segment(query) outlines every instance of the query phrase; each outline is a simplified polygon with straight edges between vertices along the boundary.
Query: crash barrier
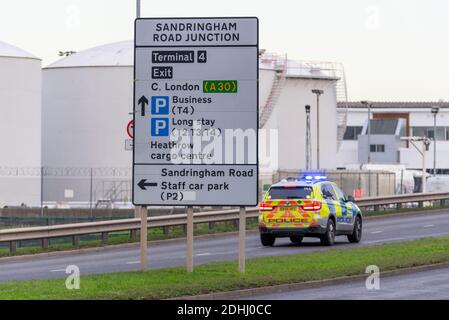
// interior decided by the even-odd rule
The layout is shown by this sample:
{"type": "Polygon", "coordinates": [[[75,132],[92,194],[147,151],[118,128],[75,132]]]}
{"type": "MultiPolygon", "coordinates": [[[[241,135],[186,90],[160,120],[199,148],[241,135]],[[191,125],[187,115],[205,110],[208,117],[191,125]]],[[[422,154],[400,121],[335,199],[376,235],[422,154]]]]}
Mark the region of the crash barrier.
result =
{"type": "MultiPolygon", "coordinates": [[[[80,235],[101,234],[101,239],[106,244],[108,240],[108,234],[112,232],[125,231],[129,231],[131,239],[137,240],[137,230],[140,229],[140,219],[132,218],[134,219],[126,219],[96,222],[68,224],[41,227],[19,228],[0,230],[0,243],[9,243],[9,249],[11,253],[16,252],[18,242],[26,240],[41,240],[42,246],[45,250],[49,245],[49,239],[63,237],[71,237],[74,246],[79,246],[80,235]]],[[[440,202],[438,206],[444,206],[446,200],[449,200],[449,193],[418,193],[414,194],[396,195],[379,197],[361,198],[356,200],[357,205],[363,210],[372,211],[377,211],[382,207],[395,207],[395,209],[402,209],[407,203],[409,206],[424,207],[425,203],[432,204],[436,201],[440,202]]],[[[194,224],[200,224],[230,221],[237,221],[239,218],[239,209],[216,211],[194,213],[194,224]]],[[[165,228],[186,225],[187,219],[187,214],[175,214],[148,218],[148,228],[165,228]]],[[[259,214],[257,207],[246,208],[247,218],[257,218],[259,214]]]]}

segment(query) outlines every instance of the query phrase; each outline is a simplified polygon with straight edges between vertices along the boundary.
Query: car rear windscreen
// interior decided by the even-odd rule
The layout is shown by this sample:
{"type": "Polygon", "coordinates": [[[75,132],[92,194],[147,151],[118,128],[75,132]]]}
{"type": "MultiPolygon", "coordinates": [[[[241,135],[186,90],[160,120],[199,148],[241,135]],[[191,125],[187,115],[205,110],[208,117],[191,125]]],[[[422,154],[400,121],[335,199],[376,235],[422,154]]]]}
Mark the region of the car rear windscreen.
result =
{"type": "Polygon", "coordinates": [[[312,187],[305,186],[301,186],[299,187],[291,187],[287,188],[283,187],[272,187],[269,192],[269,199],[273,200],[274,199],[309,199],[312,192],[312,187]]]}

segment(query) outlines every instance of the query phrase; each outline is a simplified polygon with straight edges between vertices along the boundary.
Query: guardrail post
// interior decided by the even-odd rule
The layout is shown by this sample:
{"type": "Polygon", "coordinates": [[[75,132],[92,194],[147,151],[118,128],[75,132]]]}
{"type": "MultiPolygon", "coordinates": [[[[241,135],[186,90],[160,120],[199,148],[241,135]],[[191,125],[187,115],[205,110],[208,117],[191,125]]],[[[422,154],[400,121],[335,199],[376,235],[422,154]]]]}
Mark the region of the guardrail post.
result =
{"type": "Polygon", "coordinates": [[[210,231],[214,230],[215,226],[215,223],[213,222],[209,222],[208,226],[209,230],[210,231]]]}
{"type": "Polygon", "coordinates": [[[49,245],[49,239],[47,238],[43,238],[42,241],[42,248],[44,249],[48,249],[49,245]]]}
{"type": "Polygon", "coordinates": [[[137,230],[131,230],[130,233],[130,238],[132,241],[136,241],[137,239],[137,230]]]}
{"type": "Polygon", "coordinates": [[[10,253],[16,253],[17,251],[17,242],[15,241],[10,241],[9,245],[9,249],[10,253]]]}
{"type": "Polygon", "coordinates": [[[102,244],[104,245],[107,244],[108,240],[108,234],[107,232],[103,232],[101,235],[102,240],[102,244]]]}
{"type": "Polygon", "coordinates": [[[164,228],[163,226],[163,232],[164,238],[168,238],[169,234],[169,227],[165,226],[164,228]]]}
{"type": "Polygon", "coordinates": [[[245,271],[245,264],[246,236],[246,211],[244,206],[240,207],[239,220],[239,272],[244,273],[245,271]]]}
{"type": "Polygon", "coordinates": [[[443,200],[440,200],[440,207],[444,207],[445,205],[445,199],[441,199],[443,200]]]}
{"type": "Polygon", "coordinates": [[[141,218],[140,213],[141,215],[140,208],[141,207],[136,206],[134,209],[134,218],[138,219],[138,218],[140,219],[141,218]]]}
{"type": "Polygon", "coordinates": [[[193,226],[193,207],[188,205],[187,210],[187,226],[186,224],[187,232],[187,249],[186,262],[186,266],[187,272],[193,272],[193,231],[194,233],[193,226]]]}
{"type": "Polygon", "coordinates": [[[418,207],[421,208],[423,208],[423,201],[419,201],[418,203],[418,207]]]}
{"type": "Polygon", "coordinates": [[[74,246],[78,247],[80,243],[80,236],[74,235],[76,236],[72,236],[72,242],[73,246],[74,246]]]}
{"type": "Polygon", "coordinates": [[[147,255],[148,245],[147,241],[148,233],[148,215],[147,208],[143,206],[140,206],[139,208],[141,220],[140,239],[140,247],[141,267],[141,271],[145,272],[146,270],[147,272],[148,264],[148,253],[147,255]]]}
{"type": "Polygon", "coordinates": [[[397,203],[396,205],[396,209],[399,210],[403,209],[402,208],[402,203],[397,203]]]}

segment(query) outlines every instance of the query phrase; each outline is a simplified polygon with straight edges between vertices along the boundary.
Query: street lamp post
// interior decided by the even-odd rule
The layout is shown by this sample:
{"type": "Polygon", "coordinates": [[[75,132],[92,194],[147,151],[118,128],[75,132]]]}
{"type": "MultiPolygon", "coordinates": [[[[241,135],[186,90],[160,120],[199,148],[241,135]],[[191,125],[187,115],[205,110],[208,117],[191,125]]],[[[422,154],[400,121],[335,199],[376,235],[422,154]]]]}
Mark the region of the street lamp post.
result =
{"type": "Polygon", "coordinates": [[[436,173],[436,141],[437,137],[436,124],[436,118],[439,111],[439,107],[437,106],[435,106],[431,108],[431,113],[433,114],[434,120],[434,150],[433,169],[433,174],[435,177],[436,173]]]}
{"type": "Polygon", "coordinates": [[[139,18],[140,18],[141,14],[141,0],[136,0],[136,17],[139,18]]]}
{"type": "Polygon", "coordinates": [[[311,142],[310,123],[310,109],[311,109],[310,105],[306,105],[305,107],[306,113],[306,170],[310,170],[311,168],[311,142]]]}
{"type": "Polygon", "coordinates": [[[427,176],[426,169],[426,151],[428,151],[428,148],[430,144],[430,140],[428,137],[422,136],[424,137],[401,137],[401,140],[408,140],[411,144],[418,152],[422,157],[422,185],[421,192],[426,193],[427,189],[426,184],[426,174],[427,176]],[[415,143],[416,142],[421,142],[422,144],[420,149],[415,143]]]}
{"type": "Polygon", "coordinates": [[[324,93],[324,91],[319,89],[314,89],[313,88],[312,93],[316,94],[317,100],[317,168],[319,171],[320,167],[320,149],[319,126],[319,118],[320,120],[319,113],[319,103],[320,95],[324,93]]]}
{"type": "Polygon", "coordinates": [[[368,101],[361,101],[362,104],[366,106],[367,106],[368,113],[367,115],[368,119],[367,130],[367,138],[368,150],[368,154],[367,163],[369,164],[371,161],[371,149],[370,151],[371,146],[370,142],[371,138],[371,126],[370,122],[371,118],[371,109],[372,103],[371,103],[368,101]]]}

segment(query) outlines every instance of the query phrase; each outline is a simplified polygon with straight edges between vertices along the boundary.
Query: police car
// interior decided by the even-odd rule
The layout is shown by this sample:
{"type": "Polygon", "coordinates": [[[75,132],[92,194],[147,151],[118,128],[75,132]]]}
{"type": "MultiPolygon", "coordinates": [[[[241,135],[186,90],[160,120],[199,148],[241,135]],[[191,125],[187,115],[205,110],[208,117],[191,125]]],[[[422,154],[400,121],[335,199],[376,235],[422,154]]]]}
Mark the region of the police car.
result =
{"type": "Polygon", "coordinates": [[[345,235],[352,244],[360,242],[362,235],[362,212],[355,203],[353,196],[346,196],[335,183],[328,181],[324,174],[307,174],[300,178],[287,178],[271,186],[259,207],[259,227],[262,246],[273,246],[276,238],[287,237],[295,244],[300,243],[304,237],[315,237],[321,239],[321,244],[329,246],[334,244],[336,236],[345,235]]]}

